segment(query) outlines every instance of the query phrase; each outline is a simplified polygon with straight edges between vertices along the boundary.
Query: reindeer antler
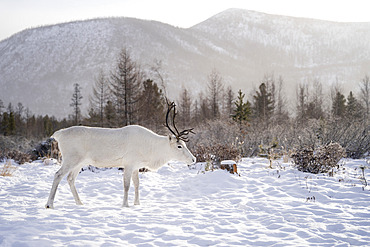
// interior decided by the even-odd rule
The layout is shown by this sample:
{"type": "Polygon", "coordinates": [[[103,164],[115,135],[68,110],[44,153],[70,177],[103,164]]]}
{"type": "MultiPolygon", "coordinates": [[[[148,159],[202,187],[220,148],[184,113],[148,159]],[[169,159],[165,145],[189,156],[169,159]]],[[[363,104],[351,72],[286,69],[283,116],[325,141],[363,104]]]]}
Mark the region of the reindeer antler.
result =
{"type": "Polygon", "coordinates": [[[170,131],[177,139],[178,141],[180,140],[184,140],[182,141],[187,142],[189,141],[188,136],[189,132],[190,133],[196,134],[192,131],[193,129],[194,128],[188,129],[186,129],[180,132],[178,130],[176,127],[175,122],[175,118],[177,113],[176,110],[176,106],[174,102],[169,102],[167,98],[166,97],[166,101],[168,108],[166,115],[166,123],[165,125],[170,131]],[[172,125],[175,130],[175,131],[171,128],[168,122],[168,118],[172,109],[173,109],[172,125]]]}

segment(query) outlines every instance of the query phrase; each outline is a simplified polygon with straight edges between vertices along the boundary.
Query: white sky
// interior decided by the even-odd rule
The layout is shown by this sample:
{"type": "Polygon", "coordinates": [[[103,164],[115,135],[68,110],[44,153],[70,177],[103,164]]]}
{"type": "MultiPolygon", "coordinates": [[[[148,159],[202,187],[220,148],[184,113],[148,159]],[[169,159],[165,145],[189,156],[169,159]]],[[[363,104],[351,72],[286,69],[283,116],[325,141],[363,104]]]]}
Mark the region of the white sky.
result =
{"type": "Polygon", "coordinates": [[[273,14],[312,18],[326,20],[348,22],[370,22],[370,1],[366,0],[221,0],[154,0],[0,0],[0,41],[14,34],[27,28],[76,20],[81,20],[102,17],[122,16],[153,20],[164,22],[172,25],[186,28],[196,24],[220,12],[229,8],[239,8],[258,11],[273,14]]]}

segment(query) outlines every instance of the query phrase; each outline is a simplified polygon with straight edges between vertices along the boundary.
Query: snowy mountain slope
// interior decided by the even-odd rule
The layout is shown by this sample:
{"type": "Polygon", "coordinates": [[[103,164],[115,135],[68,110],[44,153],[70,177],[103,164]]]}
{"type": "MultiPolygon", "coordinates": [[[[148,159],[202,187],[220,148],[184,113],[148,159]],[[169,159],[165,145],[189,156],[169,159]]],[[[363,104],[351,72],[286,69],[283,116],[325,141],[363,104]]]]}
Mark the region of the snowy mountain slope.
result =
{"type": "MultiPolygon", "coordinates": [[[[170,54],[181,52],[188,53],[184,44],[188,37],[183,37],[182,30],[163,24],[133,19],[118,18],[116,19],[102,19],[80,22],[69,23],[26,30],[0,43],[0,55],[1,59],[0,72],[0,80],[2,89],[0,97],[6,101],[21,102],[28,104],[35,111],[64,116],[68,111],[71,94],[72,85],[77,82],[82,86],[86,104],[91,87],[100,69],[108,72],[115,65],[120,49],[127,47],[131,49],[133,56],[145,65],[153,63],[154,59],[163,60],[174,55],[170,54]],[[41,98],[34,98],[43,91],[41,98]],[[179,40],[183,43],[177,44],[174,40],[179,40]]],[[[192,40],[186,41],[191,44],[192,40]]],[[[175,57],[172,61],[176,61],[175,57]]]]}
{"type": "MultiPolygon", "coordinates": [[[[268,160],[259,158],[246,158],[237,166],[241,176],[220,170],[203,173],[196,170],[189,170],[185,164],[176,163],[162,167],[158,172],[140,173],[141,206],[133,206],[133,189],[129,193],[130,208],[122,208],[123,193],[122,172],[114,169],[94,173],[87,171],[81,172],[76,181],[76,185],[84,205],[76,206],[66,180],[62,180],[57,193],[54,210],[48,210],[44,208],[55,172],[60,168],[59,164],[45,165],[41,161],[19,166],[13,177],[0,177],[0,245],[5,246],[144,246],[367,246],[370,241],[369,225],[370,214],[368,208],[370,196],[369,186],[365,187],[360,178],[362,175],[359,167],[366,164],[365,160],[342,160],[342,168],[332,177],[322,174],[310,174],[297,171],[290,163],[274,162],[273,169],[267,168],[269,164],[268,160]]],[[[365,177],[369,179],[369,169],[365,169],[365,177]]]]}
{"type": "Polygon", "coordinates": [[[205,21],[189,29],[178,28],[158,22],[127,18],[111,18],[80,21],[30,29],[18,33],[7,39],[0,42],[0,99],[6,102],[22,102],[36,113],[46,113],[63,117],[71,111],[69,105],[72,92],[72,85],[77,82],[83,87],[84,106],[87,106],[88,99],[94,79],[102,68],[108,73],[115,64],[119,50],[126,46],[131,50],[133,57],[147,70],[153,65],[155,60],[162,60],[163,70],[171,95],[174,99],[183,85],[192,89],[194,95],[205,87],[206,79],[213,67],[217,68],[223,76],[225,81],[237,89],[249,90],[263,78],[264,74],[273,72],[277,75],[282,75],[293,93],[295,84],[303,80],[311,80],[317,76],[324,84],[338,80],[348,86],[361,80],[370,66],[370,23],[340,23],[270,15],[246,10],[230,9],[212,17],[205,21]]]}

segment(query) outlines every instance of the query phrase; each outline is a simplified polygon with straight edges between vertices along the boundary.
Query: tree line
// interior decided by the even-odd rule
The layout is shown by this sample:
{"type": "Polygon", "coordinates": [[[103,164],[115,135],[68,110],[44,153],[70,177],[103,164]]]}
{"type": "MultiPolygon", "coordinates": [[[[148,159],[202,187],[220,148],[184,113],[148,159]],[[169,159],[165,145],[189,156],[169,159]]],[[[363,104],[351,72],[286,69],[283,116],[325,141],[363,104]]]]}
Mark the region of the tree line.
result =
{"type": "MultiPolygon", "coordinates": [[[[369,115],[370,81],[367,75],[358,83],[359,92],[356,96],[352,90],[346,97],[339,85],[334,85],[328,95],[324,92],[322,83],[316,79],[310,83],[300,83],[296,89],[295,107],[288,103],[284,87],[284,80],[282,76],[276,77],[272,74],[267,74],[263,77],[258,86],[247,95],[241,90],[234,92],[232,88],[226,85],[222,76],[215,68],[207,75],[207,89],[197,95],[193,95],[193,90],[183,87],[177,99],[173,99],[168,96],[166,90],[166,84],[161,72],[160,62],[151,68],[152,74],[145,73],[140,64],[133,59],[128,49],[123,48],[118,56],[116,65],[108,72],[100,71],[95,79],[92,92],[89,96],[88,114],[83,117],[81,111],[82,97],[82,89],[76,82],[73,86],[73,91],[70,105],[72,109],[70,117],[59,121],[54,117],[34,115],[19,102],[16,108],[10,104],[6,109],[0,100],[0,113],[1,119],[0,133],[4,135],[22,135],[29,138],[50,136],[55,130],[73,125],[83,125],[107,127],[121,127],[133,124],[139,124],[159,133],[165,133],[163,125],[166,110],[166,99],[175,100],[178,112],[177,122],[180,128],[197,127],[201,132],[210,121],[222,121],[230,123],[241,133],[250,134],[259,132],[263,134],[279,126],[288,126],[305,127],[309,122],[316,121],[336,123],[352,122],[361,123],[365,129],[369,122],[369,115]]],[[[272,133],[266,140],[258,140],[262,143],[271,142],[279,133],[272,133]]]]}

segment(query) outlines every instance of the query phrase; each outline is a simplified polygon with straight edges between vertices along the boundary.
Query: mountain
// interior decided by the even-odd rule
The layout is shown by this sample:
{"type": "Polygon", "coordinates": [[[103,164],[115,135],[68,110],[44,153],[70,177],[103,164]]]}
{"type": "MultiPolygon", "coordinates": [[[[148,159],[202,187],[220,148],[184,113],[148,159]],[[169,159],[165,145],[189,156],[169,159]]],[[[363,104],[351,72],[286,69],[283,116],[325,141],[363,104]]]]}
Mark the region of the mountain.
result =
{"type": "Polygon", "coordinates": [[[182,86],[189,88],[194,96],[206,87],[207,76],[214,67],[221,73],[226,84],[230,84],[236,90],[241,89],[249,93],[268,72],[283,76],[288,93],[294,93],[296,83],[318,79],[326,85],[339,80],[347,88],[351,87],[369,73],[370,61],[370,23],[342,23],[272,15],[240,9],[228,9],[190,28],[185,29],[158,22],[129,18],[107,18],[73,22],[28,29],[14,35],[0,42],[0,98],[6,103],[10,102],[14,103],[21,102],[34,112],[40,114],[49,114],[61,117],[67,116],[71,111],[70,104],[74,82],[82,85],[83,103],[87,108],[89,95],[95,78],[101,69],[108,73],[116,63],[119,51],[126,46],[131,52],[133,57],[150,76],[150,68],[157,60],[162,62],[161,71],[165,78],[170,98],[176,98],[182,86]]]}

